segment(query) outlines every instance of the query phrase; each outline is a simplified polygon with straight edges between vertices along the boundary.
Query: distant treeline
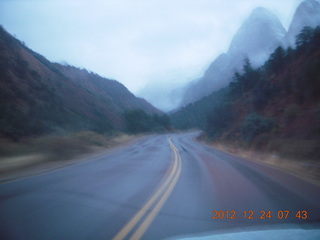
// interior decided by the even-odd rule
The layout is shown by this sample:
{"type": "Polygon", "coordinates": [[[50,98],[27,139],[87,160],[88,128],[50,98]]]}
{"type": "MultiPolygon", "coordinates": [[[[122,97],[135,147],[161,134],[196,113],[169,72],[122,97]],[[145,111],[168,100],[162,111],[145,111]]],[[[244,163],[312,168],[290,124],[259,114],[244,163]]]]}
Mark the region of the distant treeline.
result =
{"type": "Polygon", "coordinates": [[[138,133],[155,132],[162,132],[171,130],[171,125],[169,117],[166,115],[160,115],[152,114],[154,115],[149,115],[141,109],[127,111],[124,113],[124,117],[126,121],[126,131],[129,133],[134,134],[138,133]]]}

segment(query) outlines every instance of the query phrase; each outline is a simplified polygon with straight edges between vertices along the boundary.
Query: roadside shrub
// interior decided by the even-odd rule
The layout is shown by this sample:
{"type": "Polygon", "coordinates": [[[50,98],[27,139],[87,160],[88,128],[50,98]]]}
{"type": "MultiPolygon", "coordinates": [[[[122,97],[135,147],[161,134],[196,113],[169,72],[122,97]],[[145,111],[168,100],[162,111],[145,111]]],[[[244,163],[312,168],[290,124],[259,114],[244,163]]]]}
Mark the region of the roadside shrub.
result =
{"type": "Polygon", "coordinates": [[[13,142],[9,142],[8,140],[4,139],[0,139],[0,158],[9,156],[13,155],[13,153],[18,152],[21,150],[16,146],[19,145],[13,142]]]}
{"type": "Polygon", "coordinates": [[[285,109],[284,114],[284,118],[286,123],[288,123],[293,120],[298,116],[300,111],[299,106],[294,104],[291,104],[285,109]]]}
{"type": "Polygon", "coordinates": [[[266,149],[270,152],[274,152],[278,154],[281,158],[286,158],[296,160],[312,160],[319,161],[320,157],[319,140],[305,139],[293,139],[279,138],[275,138],[277,139],[272,139],[267,145],[266,149]]]}
{"type": "Polygon", "coordinates": [[[269,142],[272,141],[273,137],[271,133],[262,133],[257,136],[252,143],[251,146],[254,150],[262,151],[266,151],[267,150],[266,148],[269,142]]]}
{"type": "Polygon", "coordinates": [[[320,104],[319,104],[316,109],[316,120],[317,124],[316,129],[319,135],[320,131],[320,104]]]}
{"type": "Polygon", "coordinates": [[[39,151],[45,153],[50,159],[51,160],[63,160],[79,154],[90,152],[90,146],[86,143],[85,142],[75,138],[70,137],[56,136],[45,136],[47,137],[42,137],[35,140],[35,143],[39,149],[39,151]]]}
{"type": "Polygon", "coordinates": [[[17,142],[11,141],[7,139],[0,139],[0,159],[2,158],[16,156],[29,154],[34,152],[35,150],[35,146],[34,146],[28,142],[24,142],[24,141],[17,142]]]}
{"type": "Polygon", "coordinates": [[[30,155],[35,155],[35,154],[43,156],[43,161],[51,161],[68,160],[77,156],[81,154],[93,152],[93,151],[117,144],[117,141],[121,142],[120,139],[122,137],[127,137],[124,135],[120,135],[120,133],[114,133],[110,136],[107,137],[92,131],[82,131],[71,134],[56,136],[51,135],[34,138],[28,138],[22,139],[18,142],[11,141],[4,138],[0,138],[0,160],[10,157],[20,157],[30,155]]]}
{"type": "Polygon", "coordinates": [[[243,139],[246,143],[251,143],[254,138],[260,134],[270,132],[276,125],[274,121],[272,119],[263,117],[258,114],[254,112],[247,115],[240,127],[240,131],[243,139]]]}
{"type": "Polygon", "coordinates": [[[214,139],[221,136],[221,135],[232,123],[234,119],[234,114],[231,103],[224,103],[226,104],[221,104],[214,107],[213,110],[209,116],[208,115],[207,122],[206,131],[209,137],[209,138],[214,139]]]}
{"type": "Polygon", "coordinates": [[[75,139],[84,143],[85,144],[99,146],[107,146],[108,144],[108,142],[106,138],[102,135],[92,131],[82,131],[75,134],[74,135],[75,139]]]}

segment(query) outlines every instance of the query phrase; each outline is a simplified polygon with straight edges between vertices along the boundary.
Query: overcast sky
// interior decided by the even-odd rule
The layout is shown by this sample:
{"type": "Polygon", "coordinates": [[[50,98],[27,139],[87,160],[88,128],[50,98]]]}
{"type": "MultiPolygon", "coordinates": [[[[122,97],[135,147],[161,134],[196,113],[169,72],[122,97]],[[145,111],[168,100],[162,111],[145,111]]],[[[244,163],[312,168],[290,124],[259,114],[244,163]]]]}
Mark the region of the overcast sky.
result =
{"type": "Polygon", "coordinates": [[[255,7],[262,6],[274,12],[287,30],[295,9],[303,0],[136,0],[0,0],[0,22],[6,29],[33,50],[43,55],[51,61],[58,62],[63,62],[95,72],[102,76],[120,81],[135,94],[147,93],[142,89],[152,89],[155,83],[166,84],[170,82],[171,86],[175,87],[201,76],[208,65],[222,52],[226,52],[232,37],[245,19],[255,7]]]}

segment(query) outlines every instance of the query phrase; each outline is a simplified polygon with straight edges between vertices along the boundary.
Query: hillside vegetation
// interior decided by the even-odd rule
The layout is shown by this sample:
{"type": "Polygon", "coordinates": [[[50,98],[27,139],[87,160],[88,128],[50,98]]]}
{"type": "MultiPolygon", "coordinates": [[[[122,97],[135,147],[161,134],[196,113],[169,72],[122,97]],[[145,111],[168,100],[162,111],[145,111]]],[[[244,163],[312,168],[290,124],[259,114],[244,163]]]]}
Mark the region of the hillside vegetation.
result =
{"type": "Polygon", "coordinates": [[[245,59],[242,73],[235,73],[231,82],[228,86],[170,115],[174,126],[181,129],[194,128],[202,128],[207,139],[232,145],[238,147],[247,148],[276,153],[283,157],[298,159],[320,160],[320,154],[320,76],[320,27],[313,28],[305,27],[297,37],[295,49],[278,47],[263,66],[257,69],[252,68],[249,60],[245,59]]]}
{"type": "Polygon", "coordinates": [[[135,138],[127,134],[134,134],[152,132],[161,132],[170,130],[170,122],[168,117],[143,99],[135,97],[127,88],[117,81],[104,78],[87,70],[51,62],[27,47],[23,43],[12,36],[0,25],[0,174],[10,173],[36,165],[42,165],[54,161],[57,165],[62,161],[72,159],[82,154],[99,151],[115,145],[122,144],[135,138]]]}
{"type": "Polygon", "coordinates": [[[21,42],[10,35],[4,28],[0,26],[0,137],[12,139],[16,141],[25,137],[34,137],[52,134],[72,134],[79,131],[90,131],[108,135],[116,131],[126,131],[131,125],[125,115],[131,111],[141,110],[149,116],[155,115],[161,117],[162,113],[143,99],[135,97],[131,92],[120,83],[114,80],[107,79],[84,69],[53,63],[28,48],[21,42]]]}

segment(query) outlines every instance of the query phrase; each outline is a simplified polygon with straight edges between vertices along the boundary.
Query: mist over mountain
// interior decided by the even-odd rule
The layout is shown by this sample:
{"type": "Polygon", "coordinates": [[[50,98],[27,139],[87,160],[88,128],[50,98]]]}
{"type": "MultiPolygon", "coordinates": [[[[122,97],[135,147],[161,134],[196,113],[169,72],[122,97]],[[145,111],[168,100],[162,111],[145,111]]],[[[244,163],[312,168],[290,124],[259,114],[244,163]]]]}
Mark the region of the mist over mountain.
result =
{"type": "Polygon", "coordinates": [[[192,94],[192,88],[197,90],[199,100],[190,103],[171,114],[171,119],[174,126],[182,129],[199,128],[203,130],[205,138],[237,148],[243,148],[278,154],[282,157],[294,159],[309,159],[318,160],[320,155],[319,148],[320,131],[319,127],[320,119],[320,100],[319,96],[320,82],[320,72],[319,68],[320,60],[320,11],[319,2],[314,0],[306,0],[297,8],[287,34],[275,16],[262,9],[256,9],[244,23],[235,36],[227,53],[219,56],[211,65],[200,80],[192,85],[187,93],[192,94]],[[241,57],[247,57],[251,61],[243,61],[239,68],[238,62],[241,57]],[[265,62],[261,63],[265,56],[268,56],[265,62]],[[287,43],[290,39],[292,47],[287,43]],[[230,58],[231,54],[235,58],[230,58]]]}
{"type": "Polygon", "coordinates": [[[125,129],[126,122],[123,115],[127,111],[141,109],[149,114],[161,114],[161,112],[144,100],[136,97],[122,84],[114,80],[107,79],[86,70],[50,62],[42,56],[26,47],[23,43],[11,36],[4,28],[0,27],[0,135],[7,137],[16,138],[24,136],[33,136],[57,132],[69,132],[83,130],[90,130],[100,132],[106,132],[125,129]]]}
{"type": "Polygon", "coordinates": [[[275,153],[284,158],[304,160],[319,160],[320,154],[319,148],[320,138],[320,97],[319,93],[320,87],[320,25],[314,28],[304,27],[296,37],[297,46],[292,48],[277,47],[264,64],[258,68],[253,68],[248,60],[244,64],[242,73],[235,74],[232,81],[226,86],[171,114],[171,120],[174,126],[181,129],[200,128],[208,139],[237,148],[243,148],[257,150],[261,152],[275,153]]]}
{"type": "Polygon", "coordinates": [[[266,60],[274,49],[281,44],[283,38],[286,32],[284,28],[276,15],[264,8],[259,7],[259,8],[254,9],[250,16],[246,19],[240,28],[235,35],[231,43],[227,54],[228,54],[230,58],[236,58],[235,62],[237,70],[239,70],[238,64],[240,63],[243,64],[243,58],[249,58],[253,66],[256,67],[262,65],[266,60]]]}
{"type": "Polygon", "coordinates": [[[284,45],[294,47],[295,45],[295,38],[298,33],[299,35],[299,33],[304,26],[309,26],[313,28],[319,25],[320,25],[320,5],[319,1],[315,0],[306,0],[300,4],[296,10],[289,28],[284,40],[284,45]]]}
{"type": "Polygon", "coordinates": [[[227,53],[219,55],[211,64],[200,79],[194,80],[187,86],[180,105],[182,107],[188,104],[196,101],[227,85],[232,79],[233,73],[242,71],[243,60],[248,57],[253,67],[259,67],[265,62],[276,47],[280,46],[289,47],[287,46],[295,47],[295,43],[296,35],[299,34],[304,26],[317,27],[320,23],[320,3],[316,0],[306,0],[300,4],[296,10],[287,33],[277,17],[265,8],[256,8],[244,22],[233,38],[227,53]]]}
{"type": "Polygon", "coordinates": [[[227,85],[232,79],[233,74],[237,71],[240,72],[243,64],[244,59],[248,58],[254,67],[258,67],[264,63],[275,48],[282,44],[282,40],[286,33],[284,28],[278,18],[272,13],[266,9],[260,7],[255,9],[245,21],[232,39],[228,52],[217,57],[199,80],[192,82],[187,88],[181,102],[181,106],[184,106],[201,98],[227,85]]]}
{"type": "Polygon", "coordinates": [[[154,106],[163,111],[169,111],[179,106],[182,97],[184,93],[184,84],[174,82],[171,78],[171,82],[170,80],[166,80],[157,82],[151,82],[146,85],[141,91],[139,91],[138,95],[143,96],[147,101],[152,102],[154,106]]]}

